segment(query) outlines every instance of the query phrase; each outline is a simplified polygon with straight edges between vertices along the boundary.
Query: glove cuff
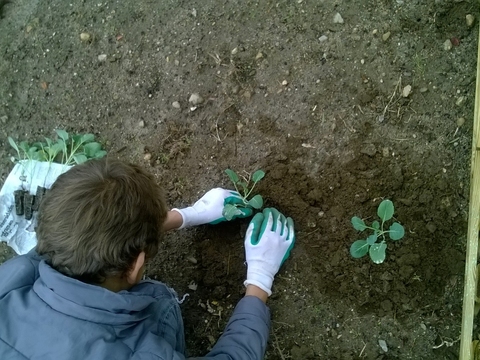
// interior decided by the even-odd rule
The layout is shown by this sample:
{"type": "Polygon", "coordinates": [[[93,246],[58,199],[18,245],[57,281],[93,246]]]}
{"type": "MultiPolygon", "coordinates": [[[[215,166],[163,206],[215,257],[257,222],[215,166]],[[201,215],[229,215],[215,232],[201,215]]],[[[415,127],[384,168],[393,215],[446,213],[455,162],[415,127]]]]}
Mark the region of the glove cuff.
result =
{"type": "Polygon", "coordinates": [[[195,220],[198,215],[197,211],[195,210],[191,207],[186,207],[188,208],[177,209],[179,208],[174,208],[171,210],[177,211],[182,216],[183,222],[181,226],[177,229],[183,229],[192,226],[196,225],[195,220]]]}
{"type": "Polygon", "coordinates": [[[247,271],[247,277],[243,284],[246,286],[250,284],[259,287],[267,293],[269,297],[272,293],[271,289],[273,282],[273,276],[267,273],[261,269],[253,268],[249,267],[247,271]]]}

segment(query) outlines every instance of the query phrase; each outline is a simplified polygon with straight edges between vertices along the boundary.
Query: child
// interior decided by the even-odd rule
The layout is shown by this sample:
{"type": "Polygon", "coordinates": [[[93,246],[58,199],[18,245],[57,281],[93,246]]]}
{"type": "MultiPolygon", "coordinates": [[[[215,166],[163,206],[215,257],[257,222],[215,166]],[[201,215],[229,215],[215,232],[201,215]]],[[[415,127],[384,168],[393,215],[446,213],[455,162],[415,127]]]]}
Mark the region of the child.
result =
{"type": "MultiPolygon", "coordinates": [[[[222,211],[224,203],[241,203],[238,193],[218,188],[209,191],[191,207],[167,211],[162,191],[151,176],[140,167],[109,159],[90,161],[76,166],[58,178],[43,200],[39,213],[37,229],[38,246],[28,254],[16,257],[0,266],[0,359],[151,359],[176,360],[185,359],[185,346],[183,324],[175,293],[164,284],[151,280],[141,281],[146,261],[155,256],[164,231],[191,226],[222,221],[222,211]]],[[[270,294],[274,276],[294,245],[294,229],[292,219],[286,218],[275,209],[266,209],[254,216],[247,230],[245,241],[246,260],[248,265],[245,297],[239,301],[223,334],[205,359],[262,359],[266,348],[270,323],[270,313],[265,303],[270,294]]],[[[240,217],[250,216],[252,211],[246,208],[240,217]]]]}

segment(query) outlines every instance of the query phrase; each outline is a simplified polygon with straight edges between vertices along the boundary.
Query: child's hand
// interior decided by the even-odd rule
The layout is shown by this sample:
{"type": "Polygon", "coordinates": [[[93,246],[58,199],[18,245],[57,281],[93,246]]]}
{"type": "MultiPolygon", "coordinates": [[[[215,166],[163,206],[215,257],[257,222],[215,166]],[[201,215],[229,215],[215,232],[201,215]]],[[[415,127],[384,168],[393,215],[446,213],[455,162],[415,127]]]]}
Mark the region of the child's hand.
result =
{"type": "MultiPolygon", "coordinates": [[[[178,229],[204,224],[216,224],[226,220],[222,213],[225,204],[244,204],[240,196],[237,192],[220,188],[216,188],[209,191],[196,202],[193,206],[181,209],[171,209],[181,213],[183,220],[183,225],[178,229]]],[[[242,212],[240,215],[234,216],[234,218],[243,218],[251,216],[253,212],[251,208],[238,207],[238,209],[242,212]]]]}
{"type": "Polygon", "coordinates": [[[295,234],[293,220],[289,217],[287,218],[277,210],[273,208],[265,208],[262,213],[257,213],[251,221],[246,233],[245,242],[245,247],[247,267],[247,278],[243,285],[255,285],[264,291],[270,296],[274,277],[283,263],[288,257],[295,241],[295,234]]]}

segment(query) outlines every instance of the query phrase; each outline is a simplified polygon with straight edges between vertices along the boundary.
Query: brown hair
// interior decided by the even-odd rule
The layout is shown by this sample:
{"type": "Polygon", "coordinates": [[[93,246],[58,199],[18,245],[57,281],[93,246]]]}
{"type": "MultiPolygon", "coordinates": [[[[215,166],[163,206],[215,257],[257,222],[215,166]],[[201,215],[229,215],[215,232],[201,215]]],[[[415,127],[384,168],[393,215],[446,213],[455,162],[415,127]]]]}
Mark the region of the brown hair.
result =
{"type": "Polygon", "coordinates": [[[162,236],[162,227],[167,214],[163,192],[152,176],[138,166],[111,159],[89,160],[83,164],[75,166],[65,173],[60,175],[43,199],[39,211],[37,230],[37,253],[45,256],[48,263],[54,268],[64,274],[89,283],[101,283],[108,277],[127,274],[139,254],[144,250],[148,258],[155,256],[162,236]]]}

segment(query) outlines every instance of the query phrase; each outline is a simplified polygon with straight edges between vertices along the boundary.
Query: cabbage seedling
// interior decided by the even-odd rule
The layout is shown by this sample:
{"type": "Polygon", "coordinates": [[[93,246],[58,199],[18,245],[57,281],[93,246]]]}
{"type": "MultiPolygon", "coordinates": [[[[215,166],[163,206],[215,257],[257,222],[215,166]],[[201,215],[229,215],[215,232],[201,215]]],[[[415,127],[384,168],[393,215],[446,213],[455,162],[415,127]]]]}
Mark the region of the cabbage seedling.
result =
{"type": "Polygon", "coordinates": [[[256,184],[265,176],[265,172],[261,170],[256,171],[250,176],[246,177],[242,176],[241,179],[237,173],[230,169],[224,170],[234,185],[235,189],[239,193],[243,203],[237,204],[225,204],[223,211],[223,215],[226,220],[230,220],[234,217],[243,214],[239,208],[248,208],[261,209],[263,206],[263,200],[262,196],[258,194],[250,198],[251,195],[256,184]]]}
{"type": "Polygon", "coordinates": [[[375,220],[371,226],[367,226],[364,221],[364,220],[356,216],[352,217],[351,222],[354,228],[359,231],[370,230],[374,232],[365,239],[367,240],[357,240],[350,246],[350,255],[355,258],[360,258],[364,256],[368,253],[372,261],[377,264],[383,263],[385,259],[387,244],[386,245],[387,234],[390,239],[394,241],[402,239],[405,232],[403,226],[397,222],[393,222],[386,230],[386,222],[392,219],[394,212],[394,206],[392,201],[388,200],[384,200],[378,205],[377,214],[381,221],[375,220]]]}

